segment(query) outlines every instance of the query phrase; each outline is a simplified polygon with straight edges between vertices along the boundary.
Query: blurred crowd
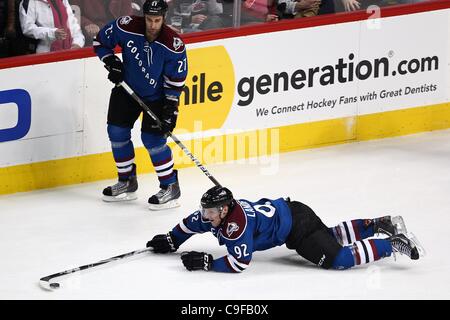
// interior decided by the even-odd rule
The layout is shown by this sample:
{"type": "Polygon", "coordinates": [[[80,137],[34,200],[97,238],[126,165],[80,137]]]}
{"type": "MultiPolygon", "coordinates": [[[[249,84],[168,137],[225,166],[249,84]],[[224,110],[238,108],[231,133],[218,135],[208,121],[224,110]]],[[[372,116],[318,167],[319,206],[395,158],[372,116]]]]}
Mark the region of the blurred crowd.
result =
{"type": "MultiPolygon", "coordinates": [[[[29,54],[74,49],[91,46],[93,39],[101,27],[108,22],[121,16],[136,15],[142,15],[142,6],[145,0],[0,0],[0,58],[29,54]]],[[[347,11],[365,10],[373,4],[382,7],[392,5],[414,3],[428,0],[167,0],[169,10],[166,19],[166,24],[181,33],[187,33],[240,26],[261,23],[268,23],[285,19],[303,19],[314,16],[347,11]]]]}

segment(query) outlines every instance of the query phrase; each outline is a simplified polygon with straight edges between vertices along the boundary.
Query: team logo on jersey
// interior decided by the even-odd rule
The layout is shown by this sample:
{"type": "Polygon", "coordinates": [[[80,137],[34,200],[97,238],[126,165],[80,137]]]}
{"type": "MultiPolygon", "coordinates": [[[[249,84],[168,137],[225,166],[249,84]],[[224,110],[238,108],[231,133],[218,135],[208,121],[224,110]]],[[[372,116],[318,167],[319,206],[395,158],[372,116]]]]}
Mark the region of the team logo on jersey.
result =
{"type": "Polygon", "coordinates": [[[133,19],[129,16],[125,16],[121,18],[119,22],[119,24],[124,25],[125,25],[129,24],[132,20],[133,19]]]}
{"type": "Polygon", "coordinates": [[[177,37],[174,37],[173,40],[173,46],[175,50],[177,50],[183,46],[184,45],[181,39],[177,37]]]}
{"type": "Polygon", "coordinates": [[[226,231],[228,237],[229,237],[235,232],[239,230],[239,228],[238,224],[234,222],[229,222],[231,223],[228,223],[226,231]]]}

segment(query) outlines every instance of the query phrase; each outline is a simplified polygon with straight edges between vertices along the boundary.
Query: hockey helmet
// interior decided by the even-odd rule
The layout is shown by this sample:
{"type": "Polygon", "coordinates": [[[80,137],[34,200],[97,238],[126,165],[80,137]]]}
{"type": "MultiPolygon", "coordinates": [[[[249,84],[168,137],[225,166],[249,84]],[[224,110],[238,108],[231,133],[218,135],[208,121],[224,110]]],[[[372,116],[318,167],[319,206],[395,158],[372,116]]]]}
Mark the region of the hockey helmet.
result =
{"type": "Polygon", "coordinates": [[[143,6],[143,11],[144,15],[148,15],[165,16],[166,13],[168,9],[168,6],[165,0],[146,0],[143,6]]]}
{"type": "Polygon", "coordinates": [[[212,208],[216,208],[221,207],[225,205],[230,205],[233,201],[233,194],[228,188],[220,186],[215,186],[207,190],[203,195],[201,199],[201,206],[203,209],[212,208]]]}

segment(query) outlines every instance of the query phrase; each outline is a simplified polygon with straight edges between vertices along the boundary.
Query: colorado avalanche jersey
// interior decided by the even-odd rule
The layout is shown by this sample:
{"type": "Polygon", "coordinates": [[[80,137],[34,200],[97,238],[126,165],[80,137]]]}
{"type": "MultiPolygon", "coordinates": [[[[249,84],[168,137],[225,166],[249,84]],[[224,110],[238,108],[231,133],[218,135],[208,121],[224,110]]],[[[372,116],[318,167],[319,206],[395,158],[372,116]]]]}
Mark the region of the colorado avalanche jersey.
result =
{"type": "Polygon", "coordinates": [[[114,49],[117,45],[121,47],[124,67],[124,79],[135,92],[146,101],[153,101],[160,100],[165,97],[171,100],[178,100],[184,85],[187,74],[187,61],[185,45],[177,33],[163,24],[160,34],[154,41],[150,42],[145,38],[145,21],[143,17],[131,16],[124,16],[104,26],[99,32],[94,42],[94,49],[99,58],[103,61],[104,57],[114,54],[114,49]]]}
{"type": "Polygon", "coordinates": [[[263,198],[256,202],[252,202],[242,199],[237,201],[232,211],[228,213],[221,225],[215,228],[209,221],[203,219],[200,211],[197,211],[181,221],[172,231],[175,243],[179,246],[194,234],[198,233],[211,232],[217,237],[219,244],[227,247],[228,254],[227,255],[213,261],[211,270],[225,272],[241,272],[247,268],[252,258],[253,251],[260,251],[284,244],[292,225],[292,219],[291,212],[284,199],[281,198],[274,200],[263,198]]]}

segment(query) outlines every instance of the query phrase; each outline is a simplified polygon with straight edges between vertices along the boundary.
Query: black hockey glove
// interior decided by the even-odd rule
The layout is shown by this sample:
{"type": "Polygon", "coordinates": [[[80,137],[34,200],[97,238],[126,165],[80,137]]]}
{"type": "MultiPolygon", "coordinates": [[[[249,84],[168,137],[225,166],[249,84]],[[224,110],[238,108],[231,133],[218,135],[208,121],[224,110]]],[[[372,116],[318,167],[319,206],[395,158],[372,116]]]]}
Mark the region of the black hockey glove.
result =
{"type": "Polygon", "coordinates": [[[196,270],[203,270],[208,271],[212,269],[213,256],[204,252],[201,252],[192,251],[188,252],[184,252],[181,254],[181,258],[183,263],[187,270],[191,271],[196,270]]]}
{"type": "Polygon", "coordinates": [[[111,55],[104,58],[103,61],[105,64],[106,69],[109,71],[108,79],[115,84],[117,84],[123,81],[124,80],[123,73],[124,75],[124,70],[122,61],[116,56],[115,55],[111,55]]]}
{"type": "Polygon", "coordinates": [[[170,100],[167,100],[162,108],[161,119],[161,129],[163,133],[173,132],[174,128],[175,128],[178,115],[178,102],[170,100]]]}
{"type": "Polygon", "coordinates": [[[170,232],[166,234],[161,234],[154,236],[152,240],[148,241],[146,247],[152,247],[154,253],[164,253],[173,252],[177,251],[178,247],[173,240],[173,237],[172,232],[170,232]]]}

